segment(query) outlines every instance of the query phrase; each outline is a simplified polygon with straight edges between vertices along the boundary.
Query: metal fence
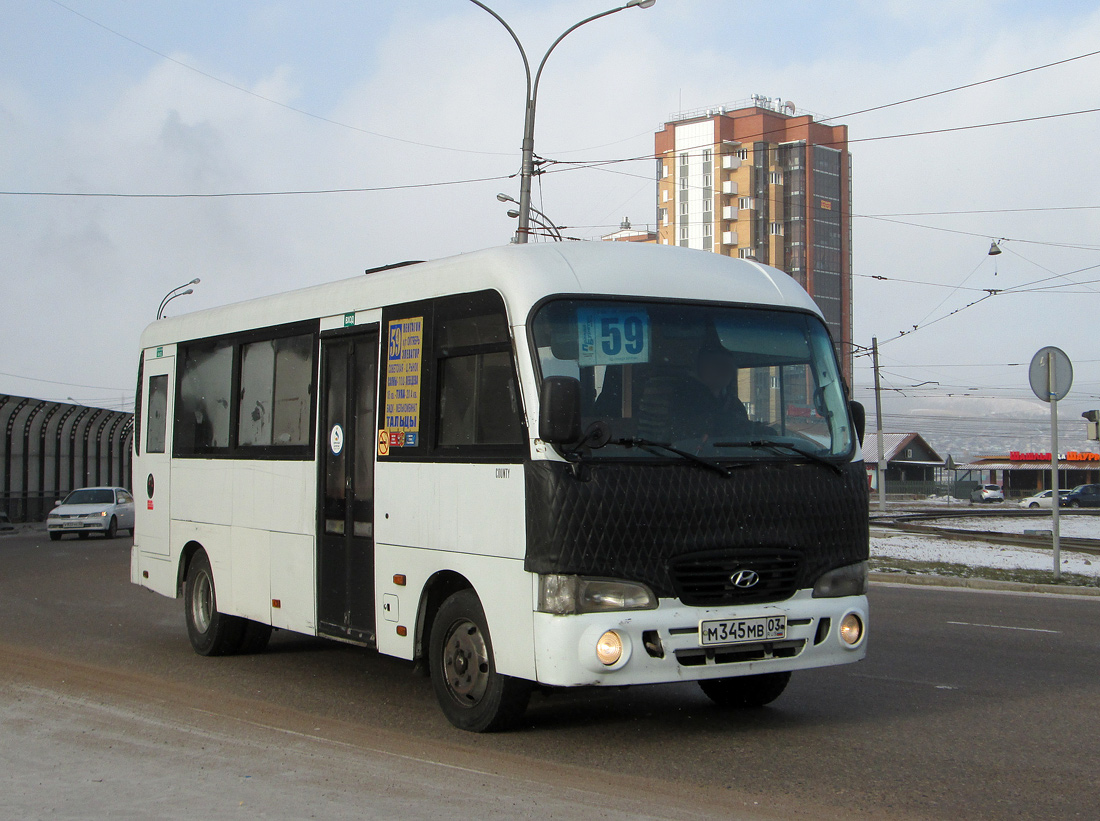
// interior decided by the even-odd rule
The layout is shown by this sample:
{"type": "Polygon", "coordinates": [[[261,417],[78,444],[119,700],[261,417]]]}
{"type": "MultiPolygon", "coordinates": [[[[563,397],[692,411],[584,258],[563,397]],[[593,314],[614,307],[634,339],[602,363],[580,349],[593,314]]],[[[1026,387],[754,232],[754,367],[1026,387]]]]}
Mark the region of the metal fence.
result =
{"type": "Polygon", "coordinates": [[[79,487],[105,485],[131,486],[131,447],[133,415],[127,412],[0,394],[0,466],[2,470],[0,489],[0,507],[12,522],[43,521],[56,500],[79,487]]]}

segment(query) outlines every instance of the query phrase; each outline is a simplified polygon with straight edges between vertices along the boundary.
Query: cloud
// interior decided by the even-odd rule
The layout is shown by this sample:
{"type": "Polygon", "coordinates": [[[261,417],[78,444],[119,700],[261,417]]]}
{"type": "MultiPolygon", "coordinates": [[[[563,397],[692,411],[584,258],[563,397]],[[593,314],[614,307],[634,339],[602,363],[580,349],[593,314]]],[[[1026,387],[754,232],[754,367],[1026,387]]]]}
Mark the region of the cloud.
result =
{"type": "MultiPolygon", "coordinates": [[[[201,71],[319,116],[313,118],[231,88],[71,18],[59,29],[56,10],[29,12],[0,41],[35,56],[30,66],[0,69],[0,169],[6,190],[209,192],[366,188],[515,175],[522,133],[524,82],[518,51],[501,25],[469,3],[366,4],[323,15],[288,0],[269,13],[236,16],[200,2],[183,22],[161,12],[103,7],[114,27],[201,71]]],[[[5,319],[0,330],[0,370],[131,392],[138,334],[168,289],[197,275],[203,283],[171,307],[182,312],[357,274],[367,267],[410,258],[431,258],[507,242],[515,226],[493,195],[519,190],[513,178],[461,185],[357,194],[182,200],[101,200],[0,197],[0,243],[5,249],[5,319]]],[[[786,23],[746,38],[745,15],[716,0],[680,4],[662,1],[648,11],[629,10],[574,31],[548,59],[539,96],[535,151],[564,161],[627,158],[652,152],[653,134],[672,111],[741,100],[756,92],[782,96],[823,115],[835,115],[1089,51],[1100,41],[1100,13],[1054,6],[1017,10],[1009,4],[861,3],[835,8],[806,5],[786,23]]],[[[1098,211],[899,218],[974,233],[974,237],[858,217],[853,226],[855,272],[890,280],[856,279],[855,341],[878,336],[899,383],[929,380],[948,386],[1013,389],[1012,399],[1027,399],[1027,381],[1013,368],[943,369],[943,365],[1024,363],[1042,345],[1059,345],[1077,362],[1081,393],[1100,394],[1092,353],[1096,283],[1069,295],[1001,295],[936,322],[985,293],[909,284],[902,280],[1000,290],[1100,262],[1100,253],[1018,242],[1023,239],[1097,244],[1098,211]],[[1005,253],[994,262],[986,254],[990,238],[1005,238],[1005,253]],[[885,342],[917,323],[917,333],[885,342]]],[[[853,143],[855,210],[861,214],[1092,204],[1100,161],[1090,149],[1098,115],[930,137],[853,143]]],[[[852,139],[1092,107],[1100,81],[1093,59],[956,94],[849,119],[852,139]]],[[[653,164],[650,160],[593,170],[554,168],[534,185],[537,205],[582,236],[597,237],[626,217],[641,225],[654,219],[653,164]]],[[[605,6],[586,0],[530,5],[503,0],[498,5],[537,63],[557,32],[605,6]]],[[[0,377],[0,390],[41,394],[38,385],[0,377]]],[[[871,384],[864,360],[857,360],[857,390],[871,384]]]]}

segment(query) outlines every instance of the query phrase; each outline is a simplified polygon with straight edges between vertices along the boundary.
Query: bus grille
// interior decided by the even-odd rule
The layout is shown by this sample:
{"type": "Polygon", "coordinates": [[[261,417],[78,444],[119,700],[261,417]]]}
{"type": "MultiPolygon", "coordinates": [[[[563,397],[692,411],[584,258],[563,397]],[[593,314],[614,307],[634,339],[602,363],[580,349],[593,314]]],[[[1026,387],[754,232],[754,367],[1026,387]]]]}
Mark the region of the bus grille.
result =
{"type": "Polygon", "coordinates": [[[678,597],[684,604],[692,606],[718,606],[779,601],[787,599],[796,591],[800,575],[801,553],[787,549],[753,549],[712,551],[677,556],[670,561],[669,570],[678,597]],[[753,578],[751,574],[755,574],[756,582],[749,585],[753,578]]]}

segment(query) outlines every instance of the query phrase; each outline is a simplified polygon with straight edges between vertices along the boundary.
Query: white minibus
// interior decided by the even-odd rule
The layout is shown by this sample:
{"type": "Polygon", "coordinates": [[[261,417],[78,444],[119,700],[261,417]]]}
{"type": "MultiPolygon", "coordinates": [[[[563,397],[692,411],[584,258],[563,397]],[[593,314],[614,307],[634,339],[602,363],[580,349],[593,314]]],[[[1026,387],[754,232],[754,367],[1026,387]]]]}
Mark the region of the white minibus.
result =
{"type": "Polygon", "coordinates": [[[521,719],[532,689],[693,681],[719,706],[760,706],[780,696],[793,671],[856,661],[865,655],[867,625],[868,491],[861,453],[862,408],[849,400],[829,334],[814,301],[787,274],[754,262],[672,247],[632,243],[521,244],[373,271],[353,278],[157,321],[142,333],[133,458],[137,517],[131,581],[182,601],[190,642],[204,656],[261,651],[274,628],[325,637],[423,663],[447,719],[472,732],[504,729],[521,719]]]}

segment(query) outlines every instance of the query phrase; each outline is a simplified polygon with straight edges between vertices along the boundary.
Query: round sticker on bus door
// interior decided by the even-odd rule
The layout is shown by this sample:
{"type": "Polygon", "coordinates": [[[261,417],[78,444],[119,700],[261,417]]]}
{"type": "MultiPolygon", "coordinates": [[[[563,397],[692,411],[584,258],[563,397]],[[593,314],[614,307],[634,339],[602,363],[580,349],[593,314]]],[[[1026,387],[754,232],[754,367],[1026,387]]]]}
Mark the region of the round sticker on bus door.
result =
{"type": "Polygon", "coordinates": [[[343,449],[344,441],[344,433],[341,425],[335,423],[330,434],[330,449],[334,455],[339,455],[343,449]]]}

